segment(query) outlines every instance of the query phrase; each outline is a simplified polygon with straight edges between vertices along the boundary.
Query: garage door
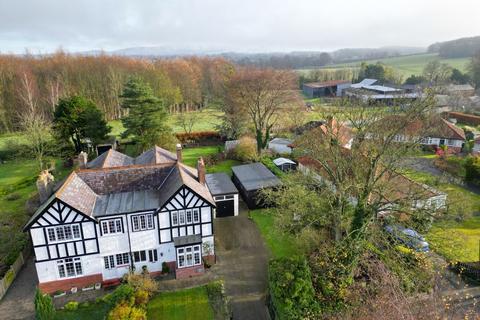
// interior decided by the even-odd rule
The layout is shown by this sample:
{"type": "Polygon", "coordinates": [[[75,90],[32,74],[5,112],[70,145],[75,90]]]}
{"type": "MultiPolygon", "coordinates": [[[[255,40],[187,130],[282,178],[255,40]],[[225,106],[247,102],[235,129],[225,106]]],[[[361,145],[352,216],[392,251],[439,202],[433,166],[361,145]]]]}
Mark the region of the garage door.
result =
{"type": "Polygon", "coordinates": [[[230,200],[216,201],[217,208],[216,209],[216,217],[223,217],[234,216],[234,199],[230,200]]]}

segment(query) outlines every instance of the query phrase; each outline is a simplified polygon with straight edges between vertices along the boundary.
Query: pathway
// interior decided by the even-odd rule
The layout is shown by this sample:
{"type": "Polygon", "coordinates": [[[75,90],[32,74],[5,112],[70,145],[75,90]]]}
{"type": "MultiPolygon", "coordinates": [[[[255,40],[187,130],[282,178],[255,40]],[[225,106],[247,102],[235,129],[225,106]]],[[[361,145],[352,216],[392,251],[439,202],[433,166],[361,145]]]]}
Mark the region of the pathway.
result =
{"type": "Polygon", "coordinates": [[[216,240],[216,244],[217,264],[213,267],[218,275],[225,280],[226,292],[232,299],[232,303],[233,319],[250,320],[259,320],[268,319],[265,303],[265,298],[267,290],[267,276],[268,254],[259,231],[254,222],[248,219],[248,211],[242,201],[239,216],[235,217],[222,218],[216,219],[214,224],[216,240]]]}

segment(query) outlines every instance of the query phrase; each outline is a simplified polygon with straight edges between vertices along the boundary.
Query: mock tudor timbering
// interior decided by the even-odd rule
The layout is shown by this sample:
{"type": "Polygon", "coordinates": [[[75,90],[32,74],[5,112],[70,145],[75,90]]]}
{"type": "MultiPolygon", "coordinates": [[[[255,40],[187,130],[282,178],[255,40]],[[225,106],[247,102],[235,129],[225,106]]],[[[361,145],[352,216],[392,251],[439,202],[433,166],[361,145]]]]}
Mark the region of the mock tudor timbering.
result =
{"type": "Polygon", "coordinates": [[[120,278],[130,270],[140,271],[145,267],[154,274],[161,272],[163,262],[173,267],[177,277],[190,276],[203,272],[203,259],[213,260],[214,250],[203,252],[204,245],[214,248],[213,221],[215,203],[205,184],[205,167],[203,159],[199,159],[197,170],[181,164],[181,149],[175,154],[155,146],[135,159],[111,149],[88,163],[79,162],[81,168],[70,175],[59,189],[53,194],[49,184],[51,175],[43,172],[38,183],[43,198],[47,198],[23,229],[30,232],[36,257],[36,267],[41,289],[49,293],[69,287],[90,285],[89,281],[113,281],[120,278]]]}

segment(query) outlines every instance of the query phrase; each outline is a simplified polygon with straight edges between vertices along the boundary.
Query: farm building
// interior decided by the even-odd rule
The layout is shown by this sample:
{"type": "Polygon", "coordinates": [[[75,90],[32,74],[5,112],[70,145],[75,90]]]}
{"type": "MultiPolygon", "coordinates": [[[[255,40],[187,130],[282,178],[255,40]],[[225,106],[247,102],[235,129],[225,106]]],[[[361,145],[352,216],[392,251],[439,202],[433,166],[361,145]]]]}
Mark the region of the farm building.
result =
{"type": "Polygon", "coordinates": [[[348,88],[351,84],[351,82],[342,80],[334,80],[332,81],[307,83],[303,84],[303,91],[305,95],[309,98],[330,97],[338,97],[342,95],[343,89],[348,88]]]}
{"type": "Polygon", "coordinates": [[[281,170],[285,172],[293,170],[296,170],[297,164],[293,161],[289,159],[281,157],[274,160],[273,161],[276,166],[281,170]]]}
{"type": "Polygon", "coordinates": [[[280,138],[274,138],[269,142],[268,147],[271,150],[279,154],[289,154],[292,152],[292,148],[290,146],[292,143],[292,141],[288,139],[280,138]]]}
{"type": "Polygon", "coordinates": [[[212,174],[206,174],[206,180],[207,186],[210,192],[214,199],[216,206],[215,217],[237,216],[239,212],[239,197],[238,190],[233,183],[228,175],[224,173],[214,173],[212,174]]]}
{"type": "Polygon", "coordinates": [[[250,164],[242,165],[232,167],[233,175],[232,179],[237,188],[250,209],[267,206],[263,203],[259,203],[258,198],[258,192],[263,189],[268,188],[274,188],[281,185],[281,181],[266,167],[260,163],[254,163],[250,164]]]}
{"type": "Polygon", "coordinates": [[[397,99],[406,99],[413,100],[417,99],[421,97],[421,93],[415,92],[408,92],[407,90],[403,89],[386,86],[377,84],[378,80],[374,79],[365,79],[360,82],[352,85],[348,88],[343,91],[345,96],[363,101],[364,102],[382,102],[387,104],[391,104],[397,99]]]}

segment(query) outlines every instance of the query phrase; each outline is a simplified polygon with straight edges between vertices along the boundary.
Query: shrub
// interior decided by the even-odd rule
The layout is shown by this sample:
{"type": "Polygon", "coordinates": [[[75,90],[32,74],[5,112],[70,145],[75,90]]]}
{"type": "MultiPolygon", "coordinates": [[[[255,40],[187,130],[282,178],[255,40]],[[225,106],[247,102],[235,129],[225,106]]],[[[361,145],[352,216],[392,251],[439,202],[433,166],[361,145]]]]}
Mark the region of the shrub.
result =
{"type": "Polygon", "coordinates": [[[238,160],[244,162],[252,161],[256,160],[257,156],[257,151],[256,142],[253,138],[247,137],[242,137],[239,141],[238,143],[233,150],[233,157],[238,160]]]}
{"type": "Polygon", "coordinates": [[[145,320],[147,319],[146,315],[146,311],[140,308],[134,307],[133,305],[126,302],[122,302],[114,307],[109,313],[107,319],[110,320],[145,320]]]}
{"type": "Polygon", "coordinates": [[[104,297],[104,301],[113,306],[118,304],[123,301],[127,301],[132,299],[133,298],[135,290],[134,289],[131,285],[127,284],[123,284],[118,287],[111,293],[109,294],[104,297]]]}
{"type": "Polygon", "coordinates": [[[230,302],[228,298],[225,293],[224,284],[222,281],[216,281],[206,285],[206,289],[209,301],[216,316],[216,319],[231,319],[232,311],[231,313],[230,302]]]}
{"type": "Polygon", "coordinates": [[[165,262],[163,262],[162,265],[162,274],[168,274],[170,271],[170,269],[167,263],[165,262]]]}
{"type": "Polygon", "coordinates": [[[302,257],[295,257],[293,258],[281,258],[270,261],[269,268],[269,285],[271,298],[271,302],[279,319],[305,319],[313,316],[316,310],[315,292],[312,283],[312,279],[311,272],[306,260],[302,257]]]}
{"type": "Polygon", "coordinates": [[[468,156],[470,157],[467,157],[464,163],[465,171],[465,181],[478,185],[480,185],[480,162],[478,157],[474,157],[468,156]]]}
{"type": "Polygon", "coordinates": [[[138,305],[145,305],[148,303],[150,294],[146,291],[141,289],[135,292],[135,304],[138,305]]]}
{"type": "Polygon", "coordinates": [[[135,274],[131,273],[126,276],[126,280],[129,286],[133,288],[133,290],[137,291],[141,290],[145,291],[150,295],[157,291],[158,289],[158,284],[155,280],[151,278],[149,274],[135,274]]]}
{"type": "Polygon", "coordinates": [[[21,194],[17,192],[14,192],[9,194],[4,198],[8,201],[13,201],[17,200],[21,198],[21,194]]]}
{"type": "Polygon", "coordinates": [[[71,301],[67,303],[66,303],[64,307],[64,309],[70,311],[74,311],[78,309],[79,303],[75,301],[71,301]]]}
{"type": "Polygon", "coordinates": [[[54,319],[55,315],[55,309],[53,305],[52,298],[48,295],[40,293],[42,292],[37,288],[36,290],[34,303],[35,307],[36,319],[39,320],[49,320],[54,319]]]}
{"type": "Polygon", "coordinates": [[[213,141],[211,140],[217,141],[221,139],[221,137],[219,133],[215,131],[197,131],[199,132],[183,133],[176,133],[176,138],[183,143],[199,143],[209,141],[213,141]]]}

